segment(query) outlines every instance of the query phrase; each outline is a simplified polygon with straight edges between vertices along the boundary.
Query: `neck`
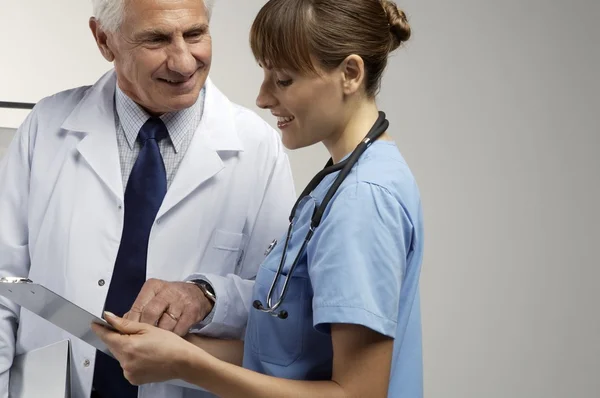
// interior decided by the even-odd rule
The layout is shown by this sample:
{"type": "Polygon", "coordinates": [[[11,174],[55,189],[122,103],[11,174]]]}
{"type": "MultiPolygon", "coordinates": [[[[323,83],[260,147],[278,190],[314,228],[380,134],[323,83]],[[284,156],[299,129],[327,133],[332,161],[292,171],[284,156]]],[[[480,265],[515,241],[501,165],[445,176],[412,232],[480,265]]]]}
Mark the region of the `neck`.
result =
{"type": "Polygon", "coordinates": [[[165,114],[167,112],[159,112],[149,108],[142,104],[139,98],[133,90],[129,90],[127,85],[122,85],[119,79],[117,79],[117,83],[120,90],[129,98],[133,101],[141,108],[150,116],[155,117],[159,117],[165,114]]]}
{"type": "MultiPolygon", "coordinates": [[[[334,163],[338,163],[347,155],[353,151],[356,147],[364,138],[379,116],[377,107],[374,101],[369,101],[353,110],[352,114],[340,133],[334,134],[332,138],[323,142],[329,152],[334,163]]],[[[385,132],[380,139],[389,139],[385,132]]]]}

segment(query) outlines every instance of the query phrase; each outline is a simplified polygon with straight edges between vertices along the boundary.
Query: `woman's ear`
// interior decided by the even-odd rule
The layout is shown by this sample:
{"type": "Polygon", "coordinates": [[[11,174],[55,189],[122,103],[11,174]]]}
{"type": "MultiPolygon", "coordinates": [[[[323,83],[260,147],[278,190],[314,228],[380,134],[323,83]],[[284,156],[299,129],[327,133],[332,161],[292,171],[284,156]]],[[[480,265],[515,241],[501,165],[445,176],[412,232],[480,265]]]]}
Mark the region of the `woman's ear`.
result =
{"type": "Polygon", "coordinates": [[[350,95],[355,93],[362,88],[365,77],[365,68],[363,59],[357,55],[350,55],[344,60],[340,66],[343,79],[343,91],[345,95],[350,95]]]}

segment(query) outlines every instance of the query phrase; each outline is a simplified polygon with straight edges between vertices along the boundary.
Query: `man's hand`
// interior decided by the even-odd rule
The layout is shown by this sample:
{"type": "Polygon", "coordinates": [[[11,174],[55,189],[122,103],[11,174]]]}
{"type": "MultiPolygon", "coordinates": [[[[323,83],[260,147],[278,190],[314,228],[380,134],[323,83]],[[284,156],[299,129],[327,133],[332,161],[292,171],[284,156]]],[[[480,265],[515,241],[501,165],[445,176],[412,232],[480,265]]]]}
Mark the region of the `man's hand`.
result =
{"type": "Polygon", "coordinates": [[[125,319],[157,326],[162,329],[171,331],[180,336],[185,336],[188,332],[190,327],[204,319],[212,309],[213,303],[207,299],[200,289],[195,284],[182,282],[170,282],[154,279],[149,279],[142,288],[130,311],[124,315],[125,319]]]}

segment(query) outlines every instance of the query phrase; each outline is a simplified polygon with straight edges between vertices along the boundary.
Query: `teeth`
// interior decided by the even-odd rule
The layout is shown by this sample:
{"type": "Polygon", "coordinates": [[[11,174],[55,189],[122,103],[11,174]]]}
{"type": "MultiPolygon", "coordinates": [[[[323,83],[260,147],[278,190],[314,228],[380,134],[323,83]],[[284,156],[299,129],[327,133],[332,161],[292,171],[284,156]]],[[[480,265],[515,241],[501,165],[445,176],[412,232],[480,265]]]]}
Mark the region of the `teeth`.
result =
{"type": "Polygon", "coordinates": [[[278,122],[285,123],[290,122],[295,119],[294,118],[293,116],[291,117],[278,117],[278,122]]]}

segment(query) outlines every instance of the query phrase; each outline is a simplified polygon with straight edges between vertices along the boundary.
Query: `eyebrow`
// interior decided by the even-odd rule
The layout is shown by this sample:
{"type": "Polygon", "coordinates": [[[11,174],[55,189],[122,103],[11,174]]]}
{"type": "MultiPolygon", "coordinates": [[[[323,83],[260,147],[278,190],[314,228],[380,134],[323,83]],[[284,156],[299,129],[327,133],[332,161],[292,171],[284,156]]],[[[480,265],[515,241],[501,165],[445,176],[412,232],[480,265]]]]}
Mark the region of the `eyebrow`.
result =
{"type": "MultiPolygon", "coordinates": [[[[140,40],[141,41],[153,38],[169,38],[172,36],[172,32],[163,30],[159,28],[152,28],[141,31],[134,36],[136,40],[140,40]]],[[[200,34],[205,34],[208,30],[208,24],[196,24],[186,29],[183,33],[184,36],[195,35],[200,34]]]]}

